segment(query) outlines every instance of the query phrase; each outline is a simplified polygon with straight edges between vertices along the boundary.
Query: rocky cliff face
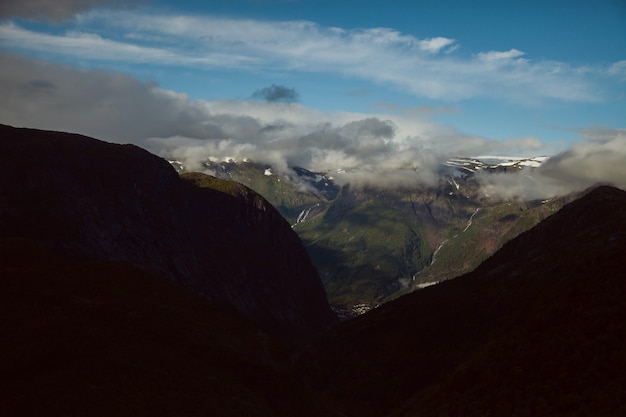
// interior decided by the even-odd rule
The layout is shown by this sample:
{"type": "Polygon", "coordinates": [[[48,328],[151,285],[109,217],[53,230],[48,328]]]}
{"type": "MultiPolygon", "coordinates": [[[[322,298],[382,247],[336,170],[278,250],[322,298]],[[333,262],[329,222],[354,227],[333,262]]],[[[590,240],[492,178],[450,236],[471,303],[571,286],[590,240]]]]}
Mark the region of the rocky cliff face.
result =
{"type": "Polygon", "coordinates": [[[248,189],[236,195],[213,189],[202,189],[180,178],[166,161],[132,145],[115,145],[77,135],[0,126],[0,236],[23,237],[41,244],[58,254],[73,259],[94,259],[127,262],[162,276],[200,293],[217,305],[232,307],[269,329],[292,336],[327,328],[335,319],[318,276],[298,238],[287,223],[266,201],[248,189]]]}

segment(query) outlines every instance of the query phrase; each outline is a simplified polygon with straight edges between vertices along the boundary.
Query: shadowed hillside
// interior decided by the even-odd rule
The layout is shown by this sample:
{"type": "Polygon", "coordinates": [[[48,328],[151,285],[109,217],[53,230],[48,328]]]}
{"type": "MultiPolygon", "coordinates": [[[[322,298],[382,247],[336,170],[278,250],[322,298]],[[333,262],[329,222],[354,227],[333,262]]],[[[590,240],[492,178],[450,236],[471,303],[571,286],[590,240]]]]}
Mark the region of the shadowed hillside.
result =
{"type": "Polygon", "coordinates": [[[508,243],[472,273],[402,297],[336,328],[302,354],[302,363],[317,385],[331,396],[339,410],[349,416],[553,416],[557,415],[614,416],[626,408],[626,356],[623,343],[626,338],[626,271],[623,264],[626,251],[626,192],[610,187],[599,187],[508,243]]]}
{"type": "Polygon", "coordinates": [[[70,261],[59,258],[30,240],[0,238],[0,311],[2,326],[0,352],[0,415],[11,416],[326,416],[334,415],[324,401],[302,382],[290,366],[288,349],[274,336],[238,314],[209,304],[201,297],[130,265],[103,261],[70,261]]]}
{"type": "Polygon", "coordinates": [[[290,337],[325,329],[335,321],[319,278],[297,236],[283,218],[262,197],[242,186],[236,195],[217,189],[202,189],[180,178],[167,162],[136,146],[111,144],[77,135],[0,126],[0,236],[25,238],[38,243],[67,259],[84,259],[126,262],[200,293],[214,304],[235,309],[269,329],[290,337]]]}

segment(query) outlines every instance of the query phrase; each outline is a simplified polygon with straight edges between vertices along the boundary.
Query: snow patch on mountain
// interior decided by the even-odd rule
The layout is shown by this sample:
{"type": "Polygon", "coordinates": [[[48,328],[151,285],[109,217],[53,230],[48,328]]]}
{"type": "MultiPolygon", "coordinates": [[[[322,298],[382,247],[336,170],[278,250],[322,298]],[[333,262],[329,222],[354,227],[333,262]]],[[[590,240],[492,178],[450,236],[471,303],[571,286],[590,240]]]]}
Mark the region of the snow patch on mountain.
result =
{"type": "Polygon", "coordinates": [[[536,168],[545,162],[549,157],[543,156],[529,158],[505,156],[487,155],[483,155],[474,158],[460,157],[454,157],[450,158],[443,163],[444,166],[455,168],[463,172],[470,173],[474,173],[480,170],[485,170],[503,168],[515,168],[522,169],[526,167],[536,168]]]}
{"type": "Polygon", "coordinates": [[[176,171],[176,172],[180,173],[186,170],[182,162],[177,160],[168,160],[168,162],[176,171]]]}

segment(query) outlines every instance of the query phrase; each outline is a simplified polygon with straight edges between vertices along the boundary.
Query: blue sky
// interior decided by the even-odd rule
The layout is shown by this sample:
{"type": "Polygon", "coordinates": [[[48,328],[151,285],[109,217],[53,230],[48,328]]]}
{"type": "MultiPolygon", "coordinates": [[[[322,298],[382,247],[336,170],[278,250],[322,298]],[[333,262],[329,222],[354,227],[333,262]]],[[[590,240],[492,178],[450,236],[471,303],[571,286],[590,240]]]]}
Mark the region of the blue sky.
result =
{"type": "Polygon", "coordinates": [[[4,123],[77,131],[110,140],[161,145],[160,152],[190,155],[195,148],[199,157],[243,156],[247,148],[259,158],[288,165],[307,162],[320,169],[330,169],[332,163],[385,166],[383,159],[359,159],[371,148],[394,158],[408,151],[417,160],[427,150],[442,156],[504,153],[517,156],[550,155],[605,138],[609,131],[620,140],[624,135],[626,108],[626,4],[623,0],[513,1],[359,1],[293,0],[169,1],[27,0],[0,6],[0,45],[6,65],[2,87],[14,91],[11,109],[5,110],[4,123]],[[280,154],[283,149],[297,148],[312,135],[327,146],[313,146],[307,157],[280,154]],[[93,108],[92,121],[74,121],[65,115],[52,116],[62,108],[72,112],[71,100],[84,113],[93,108]],[[125,108],[128,102],[143,103],[151,98],[151,115],[141,111],[141,105],[125,108]],[[130,126],[130,119],[147,124],[152,128],[129,127],[117,132],[113,126],[130,126]],[[378,135],[382,125],[392,126],[394,133],[378,135]],[[201,146],[192,146],[183,139],[204,140],[201,146]],[[163,123],[176,112],[176,122],[163,123]]]}

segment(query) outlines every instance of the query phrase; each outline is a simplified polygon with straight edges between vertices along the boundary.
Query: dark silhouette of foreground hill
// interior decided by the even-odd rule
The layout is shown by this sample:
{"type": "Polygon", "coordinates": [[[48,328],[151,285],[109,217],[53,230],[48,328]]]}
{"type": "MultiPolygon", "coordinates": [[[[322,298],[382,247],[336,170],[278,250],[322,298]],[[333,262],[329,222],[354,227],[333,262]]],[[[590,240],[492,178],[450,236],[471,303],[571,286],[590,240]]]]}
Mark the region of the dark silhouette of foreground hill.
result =
{"type": "Polygon", "coordinates": [[[402,297],[351,321],[346,322],[324,335],[301,355],[302,370],[309,373],[316,386],[332,398],[337,409],[349,416],[609,416],[622,415],[626,406],[626,191],[603,186],[593,190],[510,242],[470,274],[402,297]]]}
{"type": "Polygon", "coordinates": [[[16,238],[0,238],[0,317],[1,329],[0,358],[0,415],[5,416],[282,416],[333,416],[329,406],[301,381],[290,365],[288,348],[271,333],[230,310],[207,303],[205,299],[134,266],[106,261],[81,261],[62,259],[32,241],[16,238]]]}
{"type": "Polygon", "coordinates": [[[242,186],[221,181],[217,188],[201,188],[180,178],[168,162],[136,146],[112,144],[78,135],[29,129],[19,129],[0,125],[0,237],[23,238],[41,245],[67,260],[93,260],[123,262],[133,265],[200,293],[213,304],[233,309],[284,337],[296,337],[328,328],[335,321],[319,277],[299,239],[284,219],[259,195],[242,186]]]}

